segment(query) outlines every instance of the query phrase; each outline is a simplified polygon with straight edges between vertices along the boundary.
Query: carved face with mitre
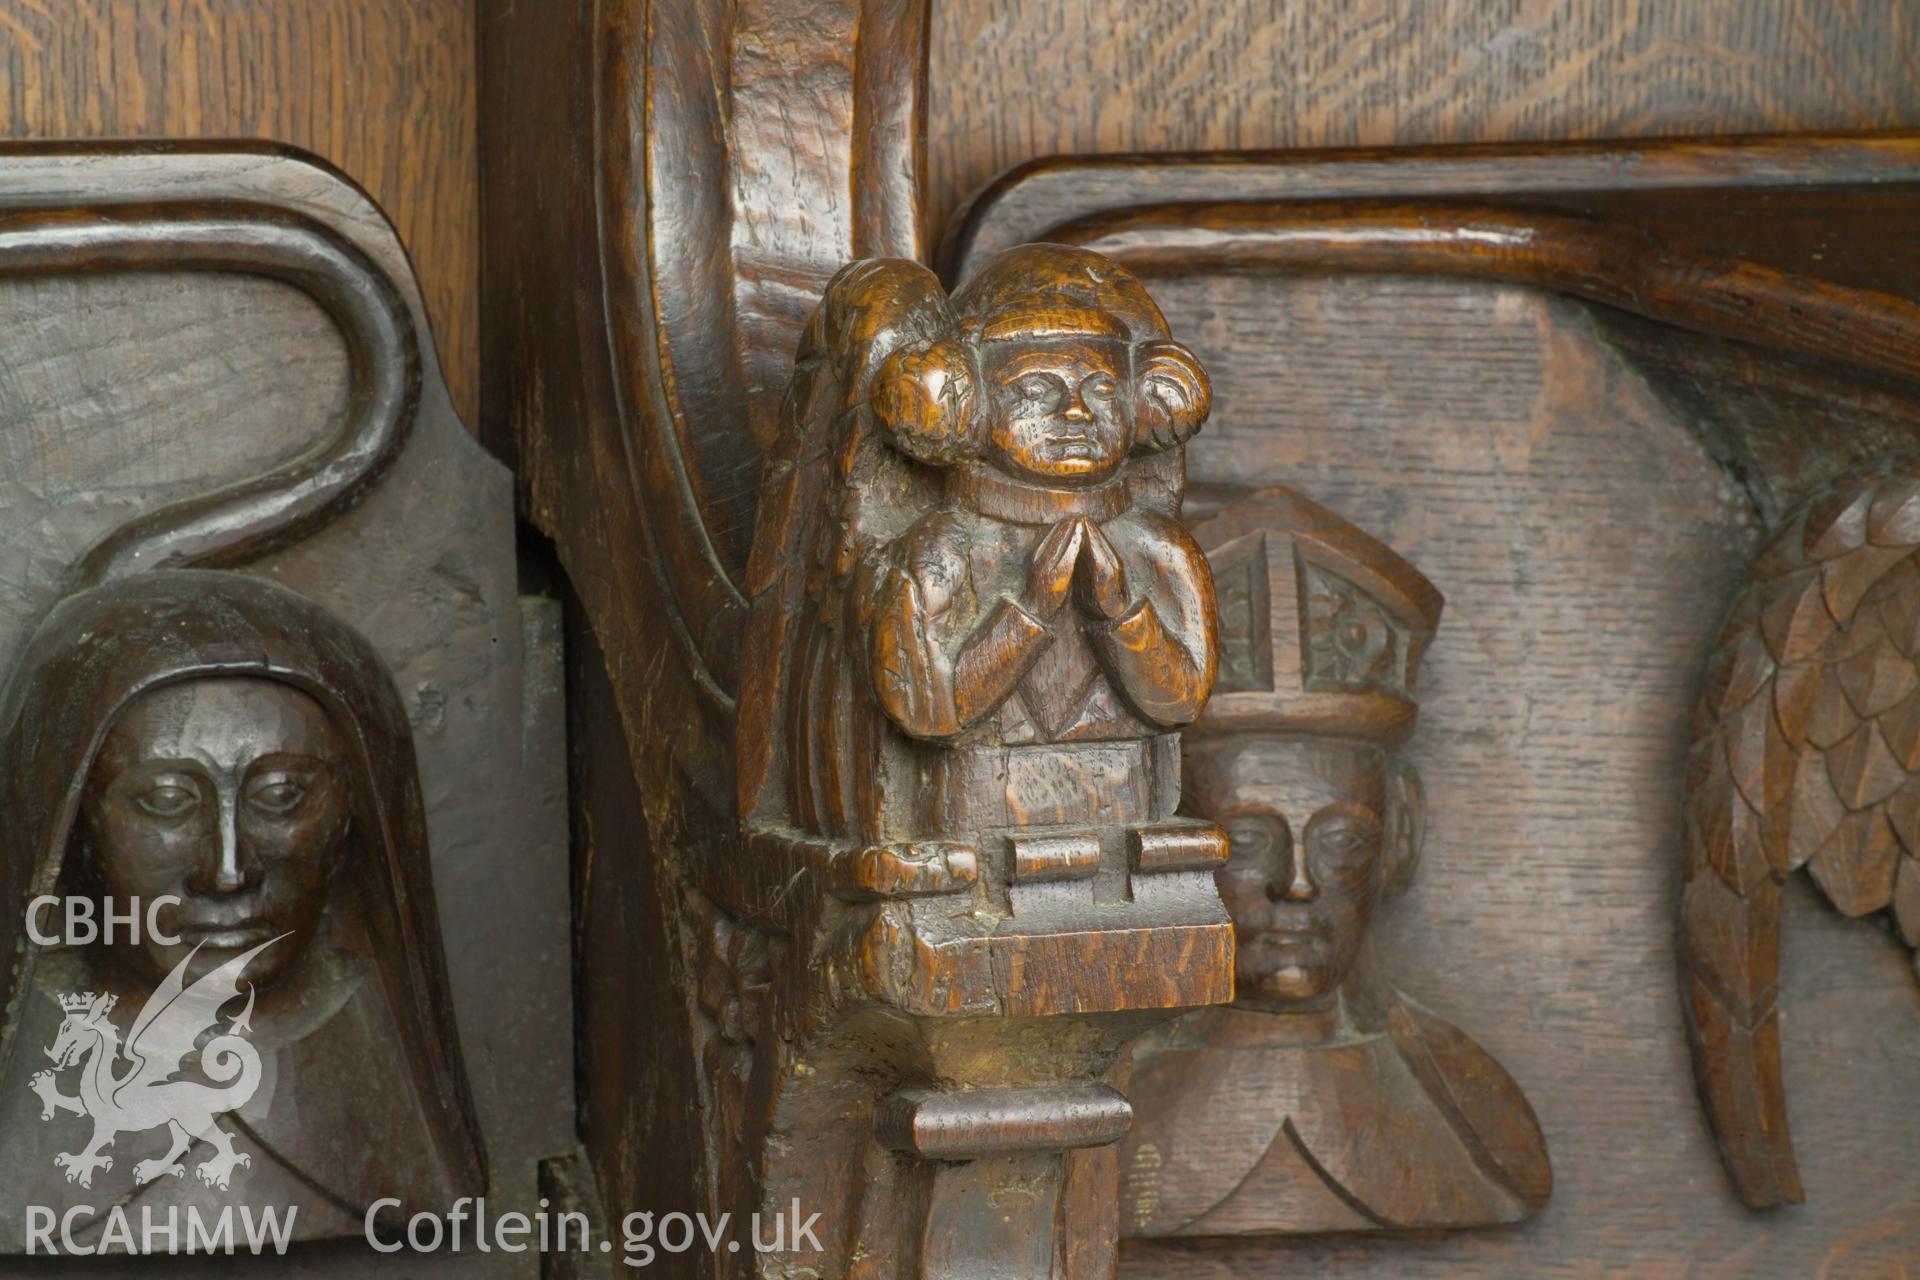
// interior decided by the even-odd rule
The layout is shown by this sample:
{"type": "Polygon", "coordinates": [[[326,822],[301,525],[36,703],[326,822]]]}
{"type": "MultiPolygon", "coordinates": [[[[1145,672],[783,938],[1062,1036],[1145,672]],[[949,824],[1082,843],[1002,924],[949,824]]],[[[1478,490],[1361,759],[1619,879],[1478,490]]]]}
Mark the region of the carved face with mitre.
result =
{"type": "Polygon", "coordinates": [[[1226,826],[1232,858],[1215,876],[1237,932],[1236,990],[1238,1001],[1279,1011],[1320,1007],[1332,998],[1353,968],[1380,897],[1410,879],[1421,841],[1425,807],[1416,774],[1394,752],[1415,721],[1412,684],[1443,604],[1432,584],[1380,543],[1317,505],[1285,490],[1268,490],[1233,506],[1196,530],[1213,563],[1222,615],[1223,668],[1211,709],[1186,736],[1186,788],[1191,810],[1226,826]]]}
{"type": "Polygon", "coordinates": [[[1395,755],[1416,718],[1412,689],[1443,604],[1433,585],[1385,546],[1320,506],[1284,489],[1264,490],[1237,501],[1194,530],[1212,561],[1221,613],[1222,657],[1218,689],[1206,713],[1183,736],[1186,809],[1229,829],[1231,858],[1215,877],[1236,932],[1235,1003],[1198,1010],[1137,1043],[1125,1072],[1137,1123],[1121,1146],[1123,1230],[1135,1236],[1226,1235],[1474,1226],[1517,1221],[1536,1211],[1551,1192],[1551,1169],[1538,1123],[1517,1083],[1470,1037],[1357,963],[1378,901],[1410,877],[1423,833],[1422,796],[1413,772],[1395,755]]]}
{"type": "MultiPolygon", "coordinates": [[[[0,1025],[0,1088],[44,1067],[54,999],[73,991],[110,992],[129,1023],[182,960],[188,985],[260,947],[240,974],[264,1081],[227,1127],[255,1154],[252,1166],[234,1171],[234,1193],[301,1204],[301,1236],[359,1228],[338,1205],[366,1205],[383,1185],[429,1204],[484,1184],[484,1167],[451,1014],[411,728],[382,660],[366,639],[322,608],[271,581],[231,571],[170,570],[140,574],[66,597],[45,617],[24,650],[0,705],[0,781],[6,797],[0,908],[11,927],[5,1025],[0,1025]],[[44,894],[97,899],[96,921],[140,903],[138,937],[119,924],[112,942],[43,947],[22,934],[28,900],[44,894]],[[159,937],[147,931],[147,904],[165,895],[181,901],[156,913],[159,937]]],[[[58,1124],[1,1119],[8,1165],[39,1200],[33,1177],[59,1179],[45,1147],[74,1141],[58,1124]]],[[[193,1177],[133,1183],[134,1158],[126,1156],[86,1194],[135,1194],[150,1204],[201,1193],[193,1177]]],[[[127,1135],[121,1145],[155,1156],[166,1143],[127,1135]]],[[[59,914],[42,912],[41,931],[59,933],[59,914]]]]}

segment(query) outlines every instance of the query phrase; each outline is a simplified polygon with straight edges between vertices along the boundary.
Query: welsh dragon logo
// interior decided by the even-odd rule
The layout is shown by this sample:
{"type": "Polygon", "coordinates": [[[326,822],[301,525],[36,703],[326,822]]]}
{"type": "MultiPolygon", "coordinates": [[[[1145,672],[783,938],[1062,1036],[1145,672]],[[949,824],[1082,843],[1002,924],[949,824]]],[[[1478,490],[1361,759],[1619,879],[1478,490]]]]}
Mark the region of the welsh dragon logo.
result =
{"type": "Polygon", "coordinates": [[[80,1152],[56,1154],[53,1161],[69,1181],[90,1188],[95,1170],[111,1170],[114,1161],[105,1152],[119,1135],[166,1127],[171,1145],[161,1158],[138,1161],[132,1169],[137,1185],[186,1173],[182,1158],[197,1139],[215,1147],[215,1153],[195,1168],[196,1177],[210,1186],[225,1191],[236,1167],[251,1165],[251,1156],[235,1148],[233,1135],[217,1125],[216,1118],[248,1103],[261,1083],[261,1061],[257,1050],[246,1038],[254,1005],[254,983],[247,983],[245,1008],[198,1050],[200,1074],[213,1083],[177,1078],[203,1033],[218,1026],[220,1008],[239,995],[238,978],[249,962],[279,937],[239,954],[187,987],[184,979],[198,946],[160,983],[137,1015],[123,1047],[110,1016],[118,997],[90,992],[58,997],[65,1017],[53,1045],[45,1051],[56,1066],[33,1075],[29,1088],[42,1099],[42,1121],[64,1112],[93,1119],[92,1138],[80,1152]],[[79,1094],[73,1098],[59,1092],[57,1073],[80,1067],[79,1094]]]}

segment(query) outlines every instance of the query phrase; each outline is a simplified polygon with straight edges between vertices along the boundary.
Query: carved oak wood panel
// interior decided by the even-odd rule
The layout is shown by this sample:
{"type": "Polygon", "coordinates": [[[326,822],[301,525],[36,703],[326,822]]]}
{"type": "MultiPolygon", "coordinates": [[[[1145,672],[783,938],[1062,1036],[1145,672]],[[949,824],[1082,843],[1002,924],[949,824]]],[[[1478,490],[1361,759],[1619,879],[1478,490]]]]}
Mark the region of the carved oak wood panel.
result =
{"type": "MultiPolygon", "coordinates": [[[[339,839],[274,847],[336,862],[334,875],[236,922],[232,904],[275,897],[257,823],[188,893],[204,949],[233,951],[268,924],[315,934],[260,983],[256,1019],[277,1092],[234,1122],[251,1165],[227,1169],[233,1190],[262,1175],[303,1181],[316,1241],[249,1268],[289,1276],[374,1271],[353,1201],[385,1183],[429,1198],[478,1188],[531,1206],[540,1162],[572,1148],[558,611],[518,592],[509,476],[476,445],[453,412],[418,294],[393,231],[365,195],[325,169],[270,148],[40,149],[0,153],[0,303],[9,335],[0,360],[8,561],[0,627],[7,682],[8,807],[6,897],[46,889],[49,863],[99,863],[109,889],[132,861],[120,780],[152,772],[141,751],[208,731],[277,723],[288,733],[271,786],[249,765],[246,803],[335,814],[339,839]],[[48,794],[83,783],[79,858],[48,794]]],[[[165,1136],[126,1133],[80,1194],[93,1204],[194,1202],[221,1189],[195,1173],[168,1177],[165,1136]]],[[[8,1093],[6,1140],[32,1149],[8,1168],[24,1189],[57,1177],[52,1128],[8,1093]]],[[[233,780],[196,769],[169,773],[137,802],[179,817],[233,780]]],[[[531,1258],[403,1260],[407,1272],[534,1274],[531,1258]]],[[[23,1072],[48,1048],[36,994],[8,1057],[23,1072]]],[[[90,958],[83,947],[38,956],[27,977],[44,988],[90,958]]],[[[176,957],[154,950],[115,957],[131,975],[176,957]]],[[[0,1272],[37,1275],[45,1263],[11,1259],[0,1272]]],[[[233,1160],[200,1146],[181,1165],[233,1160]]],[[[103,1275],[144,1266],[96,1262],[103,1275]]]]}
{"type": "Polygon", "coordinates": [[[1182,442],[1206,416],[1206,379],[1132,279],[1093,256],[1052,249],[1010,255],[947,297],[925,267],[918,194],[926,6],[894,0],[831,0],[802,5],[578,5],[551,21],[503,11],[487,34],[504,150],[491,185],[501,411],[520,438],[526,508],[555,542],[604,662],[611,703],[583,707],[589,741],[624,738],[634,773],[593,769],[589,812],[644,812],[645,835],[591,831],[578,903],[586,968],[640,976],[642,991],[588,990],[589,1150],[613,1210],[669,1204],[743,1211],[802,1199],[833,1204],[827,1257],[707,1262],[725,1274],[813,1265],[835,1274],[1098,1274],[1111,1266],[1113,1231],[1067,1212],[1066,1151],[1118,1138],[1128,1109],[1096,1076],[1141,1026],[1227,995],[1230,930],[1208,873],[1225,852],[1217,827],[1178,819],[1177,729],[1203,704],[1216,667],[1205,561],[1178,525],[1182,442]],[[619,1073],[636,1067],[699,1100],[698,1112],[659,1112],[623,1099],[619,1073]],[[690,1033],[636,1046],[632,1029],[665,1017],[690,1033]],[[659,897],[637,902],[627,882],[640,859],[659,897]],[[677,1183],[642,1153],[674,1151],[677,1183]]]}
{"type": "Polygon", "coordinates": [[[456,407],[471,425],[478,393],[477,334],[478,257],[475,6],[434,0],[287,0],[267,6],[230,0],[185,5],[173,0],[5,0],[0,5],[0,62],[9,69],[0,90],[0,138],[17,141],[268,139],[319,155],[364,186],[392,219],[420,278],[456,407]]]}
{"type": "Polygon", "coordinates": [[[1917,21],[1906,3],[1848,6],[1805,0],[1712,0],[1628,9],[1607,0],[1357,0],[1335,7],[1271,0],[1199,7],[1184,0],[1068,0],[1039,6],[1017,0],[949,0],[934,7],[930,36],[932,115],[928,161],[930,226],[940,235],[965,200],[1007,169],[1056,156],[1305,148],[1393,147],[1896,129],[1920,126],[1920,90],[1907,59],[1917,21]]]}
{"type": "Polygon", "coordinates": [[[1836,1275],[1880,1275],[1913,1255],[1920,1214],[1904,1173],[1920,1006],[1900,942],[1814,905],[1801,877],[1785,886],[1781,1053],[1807,1205],[1755,1217],[1732,1194],[1699,1107],[1684,1039],[1675,953],[1689,713],[1711,649],[1766,530],[1854,460],[1914,447],[1911,238],[1888,230],[1911,218],[1913,143],[1894,139],[1619,147],[1054,162],[989,194],[955,245],[1044,236],[1093,243],[1148,271],[1171,319],[1188,324],[1216,382],[1219,431],[1194,446],[1191,507],[1204,514],[1265,483],[1311,492],[1415,560],[1447,593],[1450,613],[1424,673],[1422,720],[1410,750],[1428,784],[1431,824],[1420,884],[1390,914],[1381,942],[1411,991],[1471,1027],[1529,1093],[1555,1155],[1555,1198],[1535,1221],[1506,1233],[1397,1245],[1304,1242],[1129,1246],[1123,1270],[1139,1275],[1279,1275],[1307,1265],[1351,1275],[1413,1264],[1440,1274],[1573,1274],[1586,1265],[1733,1275],[1825,1265],[1836,1275]],[[1444,249],[1461,197],[1541,229],[1570,214],[1663,246],[1659,254],[1593,259],[1579,277],[1525,280],[1601,300],[1600,307],[1520,284],[1472,248],[1444,249]],[[1823,338],[1797,302],[1833,290],[1872,290],[1837,321],[1869,325],[1860,341],[1809,353],[1823,338]],[[1699,305],[1749,272],[1755,284],[1787,271],[1819,279],[1774,313],[1761,297],[1731,313],[1699,305]],[[1421,198],[1419,248],[1367,248],[1369,234],[1421,198]],[[1694,261],[1710,289],[1615,288],[1694,261]],[[1330,237],[1296,258],[1269,248],[1320,230],[1330,237]]]}

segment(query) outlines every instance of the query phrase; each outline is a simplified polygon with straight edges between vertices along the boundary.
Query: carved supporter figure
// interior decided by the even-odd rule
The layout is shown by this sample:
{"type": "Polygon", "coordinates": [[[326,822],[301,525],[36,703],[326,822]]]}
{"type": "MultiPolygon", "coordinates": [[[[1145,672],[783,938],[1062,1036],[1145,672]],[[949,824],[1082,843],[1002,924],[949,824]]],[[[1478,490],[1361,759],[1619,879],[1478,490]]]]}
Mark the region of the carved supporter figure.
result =
{"type": "Polygon", "coordinates": [[[1203,705],[1215,666],[1205,558],[1177,520],[1135,504],[1126,460],[1183,442],[1205,420],[1211,392],[1197,361],[1185,347],[1169,340],[1159,311],[1129,273],[1089,253],[1030,245],[996,258],[952,299],[956,336],[896,352],[882,368],[874,393],[875,408],[905,453],[948,468],[948,502],[890,545],[867,593],[876,684],[889,715],[915,738],[954,738],[994,720],[988,736],[1009,744],[1132,737],[1188,723],[1203,705]]]}
{"type": "MultiPolygon", "coordinates": [[[[367,1205],[393,1195],[412,1212],[484,1190],[483,1160],[449,1005],[410,730],[391,680],[367,642],[323,610],[271,582],[234,573],[177,570],[143,575],[68,598],[40,626],[9,686],[0,756],[6,790],[5,917],[18,931],[34,895],[87,896],[120,911],[171,894],[181,903],[157,913],[162,938],[120,930],[110,945],[37,946],[22,935],[14,946],[0,1046],[5,1129],[0,1129],[0,1248],[23,1248],[23,1206],[94,1205],[98,1230],[110,1206],[197,1205],[216,1216],[223,1205],[298,1208],[294,1237],[359,1236],[367,1205]]],[[[61,911],[39,913],[40,929],[59,931],[61,911]]]]}
{"type": "MultiPolygon", "coordinates": [[[[832,282],[822,324],[852,329],[821,341],[853,359],[839,383],[866,399],[875,428],[848,443],[847,492],[829,536],[828,567],[846,586],[852,630],[847,642],[886,717],[910,737],[939,744],[931,787],[880,787],[863,768],[868,734],[851,726],[856,703],[832,684],[826,640],[803,683],[818,710],[816,741],[794,780],[800,825],[885,839],[1090,821],[1097,812],[1119,823],[1157,818],[1176,785],[1167,730],[1191,721],[1206,703],[1216,667],[1207,559],[1179,522],[1180,445],[1205,422],[1211,395],[1205,375],[1133,276],[1093,252],[1029,245],[1001,254],[948,300],[924,268],[884,260],[857,265],[832,282]]],[[[803,372],[786,413],[803,416],[821,385],[803,372]]]]}
{"type": "Polygon", "coordinates": [[[1517,1222],[1546,1202],[1552,1178],[1542,1136],[1528,1102],[1503,1068],[1462,1032],[1366,972],[1363,942],[1378,901],[1412,875],[1424,814],[1417,776],[1394,752],[1414,722],[1413,681],[1443,604],[1433,585],[1383,545],[1301,496],[1274,488],[1235,503],[1195,532],[1212,557],[1222,605],[1223,675],[1211,709],[1186,735],[1187,798],[1193,811],[1228,827],[1232,856],[1216,878],[1236,928],[1236,1003],[1198,1011],[1142,1039],[1133,1054],[1129,1090],[1137,1119],[1121,1153],[1122,1230],[1131,1236],[1210,1235],[1456,1227],[1517,1222]]]}
{"type": "MultiPolygon", "coordinates": [[[[1218,825],[1179,817],[1179,728],[1201,713],[1218,669],[1213,587],[1204,552],[1179,523],[1185,441],[1203,425],[1211,399],[1206,377],[1135,278],[1097,253],[1033,244],[998,255],[951,295],[926,267],[897,259],[856,262],[836,274],[807,325],[767,459],[749,568],[737,774],[749,855],[708,880],[737,903],[746,882],[772,889],[760,914],[795,921],[765,983],[771,1033],[757,1038],[743,1169],[760,1180],[719,1201],[816,1192],[861,1206],[819,1266],[889,1275],[1036,1274],[1053,1250],[1069,1150],[1109,1147],[1127,1123],[1125,1100],[1097,1082],[1127,1038],[1145,1024],[1230,995],[1231,927],[1211,878],[1227,850],[1218,825]],[[998,1206],[988,1238],[968,1233],[987,1199],[998,1206]],[[864,1028],[884,1028],[890,1047],[876,1059],[864,1028]]],[[[701,994],[723,1034],[728,1011],[701,994]]]]}

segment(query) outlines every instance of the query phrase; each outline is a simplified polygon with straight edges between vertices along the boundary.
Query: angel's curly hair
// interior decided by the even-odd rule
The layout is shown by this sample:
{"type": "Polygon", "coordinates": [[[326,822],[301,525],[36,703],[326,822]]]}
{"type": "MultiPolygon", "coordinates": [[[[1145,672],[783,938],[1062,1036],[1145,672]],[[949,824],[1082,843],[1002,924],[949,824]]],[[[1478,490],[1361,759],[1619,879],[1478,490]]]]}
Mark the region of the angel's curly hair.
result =
{"type": "Polygon", "coordinates": [[[1211,384],[1193,351],[1169,337],[1165,319],[1137,279],[1123,267],[1092,251],[1053,244],[1030,244],[999,253],[949,299],[925,267],[898,261],[862,263],[842,273],[829,289],[830,306],[838,292],[852,292],[886,316],[851,328],[857,340],[886,349],[877,362],[868,358],[867,403],[896,446],[910,457],[937,466],[952,466],[981,456],[986,425],[979,360],[983,348],[994,342],[1077,336],[1114,337],[1128,342],[1133,368],[1136,452],[1154,453],[1183,443],[1202,427],[1211,409],[1211,384]]]}

